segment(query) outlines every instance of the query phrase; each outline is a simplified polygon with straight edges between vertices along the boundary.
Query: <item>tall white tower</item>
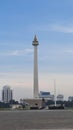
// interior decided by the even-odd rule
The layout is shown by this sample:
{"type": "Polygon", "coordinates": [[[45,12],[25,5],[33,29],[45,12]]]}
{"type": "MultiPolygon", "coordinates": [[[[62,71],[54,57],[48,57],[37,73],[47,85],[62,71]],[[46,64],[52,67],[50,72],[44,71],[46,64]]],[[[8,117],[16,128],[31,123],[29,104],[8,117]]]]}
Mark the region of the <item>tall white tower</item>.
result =
{"type": "Polygon", "coordinates": [[[37,39],[36,34],[34,38],[34,39],[32,43],[32,44],[34,47],[34,98],[38,98],[39,97],[38,84],[38,58],[37,51],[37,47],[39,44],[38,40],[37,39]]]}

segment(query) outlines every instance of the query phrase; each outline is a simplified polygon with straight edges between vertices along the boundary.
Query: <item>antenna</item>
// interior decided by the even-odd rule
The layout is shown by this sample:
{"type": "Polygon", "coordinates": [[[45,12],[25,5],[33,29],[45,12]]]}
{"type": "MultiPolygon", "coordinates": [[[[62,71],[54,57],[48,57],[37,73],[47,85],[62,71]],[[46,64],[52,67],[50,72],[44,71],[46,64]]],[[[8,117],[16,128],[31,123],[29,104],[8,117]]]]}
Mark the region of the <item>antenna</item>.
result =
{"type": "Polygon", "coordinates": [[[54,97],[55,107],[56,105],[56,83],[54,79],[54,97]]]}

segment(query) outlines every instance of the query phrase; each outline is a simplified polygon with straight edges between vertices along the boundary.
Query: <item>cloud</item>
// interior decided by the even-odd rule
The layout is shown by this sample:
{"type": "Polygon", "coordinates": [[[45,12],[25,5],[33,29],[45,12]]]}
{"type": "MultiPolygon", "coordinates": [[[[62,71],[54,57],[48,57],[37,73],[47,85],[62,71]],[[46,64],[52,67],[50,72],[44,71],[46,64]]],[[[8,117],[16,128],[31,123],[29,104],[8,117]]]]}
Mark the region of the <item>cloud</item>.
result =
{"type": "Polygon", "coordinates": [[[64,51],[67,53],[72,54],[73,53],[73,49],[68,49],[64,51]]]}
{"type": "Polygon", "coordinates": [[[73,26],[69,26],[59,25],[51,25],[50,27],[50,31],[51,30],[59,32],[68,33],[73,33],[73,26]]]}
{"type": "MultiPolygon", "coordinates": [[[[41,25],[43,24],[39,25],[33,25],[33,27],[32,28],[36,30],[37,31],[48,31],[46,32],[52,31],[66,33],[73,33],[73,25],[68,24],[70,25],[61,24],[57,24],[53,23],[53,24],[48,23],[50,24],[45,24],[41,25]]],[[[30,27],[30,28],[31,28],[32,27],[30,27]]]]}
{"type": "Polygon", "coordinates": [[[27,55],[33,52],[33,50],[28,48],[27,49],[21,50],[15,50],[10,53],[10,55],[15,56],[27,55]]]}
{"type": "Polygon", "coordinates": [[[16,50],[4,52],[0,53],[1,56],[20,56],[32,54],[33,50],[34,49],[27,48],[26,49],[20,50],[16,50]]]}

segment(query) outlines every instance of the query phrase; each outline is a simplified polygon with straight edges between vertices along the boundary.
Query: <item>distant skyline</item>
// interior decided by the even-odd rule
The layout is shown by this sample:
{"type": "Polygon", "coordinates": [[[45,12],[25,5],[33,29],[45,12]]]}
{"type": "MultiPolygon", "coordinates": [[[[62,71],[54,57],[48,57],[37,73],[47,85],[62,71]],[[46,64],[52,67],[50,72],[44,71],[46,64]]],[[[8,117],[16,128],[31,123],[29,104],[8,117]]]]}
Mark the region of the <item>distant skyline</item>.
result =
{"type": "Polygon", "coordinates": [[[52,94],[54,86],[53,81],[56,80],[56,86],[58,95],[59,94],[64,94],[66,99],[69,95],[73,96],[73,0],[42,0],[11,0],[13,1],[7,0],[1,0],[0,3],[0,90],[1,92],[3,86],[6,85],[10,85],[14,91],[14,98],[19,99],[19,98],[32,97],[33,87],[33,49],[32,42],[35,34],[36,34],[39,42],[38,52],[39,68],[39,89],[43,91],[50,91],[52,94]]]}

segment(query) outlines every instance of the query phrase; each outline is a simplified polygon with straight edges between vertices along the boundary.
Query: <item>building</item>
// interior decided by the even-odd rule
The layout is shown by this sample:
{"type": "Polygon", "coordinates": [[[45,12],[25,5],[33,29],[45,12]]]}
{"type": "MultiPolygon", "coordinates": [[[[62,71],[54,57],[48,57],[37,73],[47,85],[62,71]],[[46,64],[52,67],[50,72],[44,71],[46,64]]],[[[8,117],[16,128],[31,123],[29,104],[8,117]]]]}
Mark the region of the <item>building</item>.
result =
{"type": "Polygon", "coordinates": [[[60,94],[58,95],[57,96],[57,101],[63,101],[64,100],[64,96],[60,94]]]}
{"type": "Polygon", "coordinates": [[[69,96],[68,99],[68,101],[73,101],[73,96],[69,96]]]}
{"type": "Polygon", "coordinates": [[[12,89],[11,90],[10,86],[6,85],[3,87],[2,94],[2,100],[4,103],[8,103],[11,99],[12,101],[13,96],[12,89]]]}
{"type": "Polygon", "coordinates": [[[37,54],[38,48],[37,47],[39,44],[38,39],[37,41],[36,34],[34,38],[34,39],[32,43],[32,44],[34,47],[34,80],[33,84],[34,92],[34,98],[38,98],[39,96],[38,83],[38,52],[37,54]]]}
{"type": "Polygon", "coordinates": [[[40,91],[39,97],[42,98],[48,98],[50,96],[50,92],[40,91]]]}
{"type": "Polygon", "coordinates": [[[51,95],[50,92],[40,91],[39,98],[45,98],[49,100],[54,100],[54,95],[51,95]]]}

